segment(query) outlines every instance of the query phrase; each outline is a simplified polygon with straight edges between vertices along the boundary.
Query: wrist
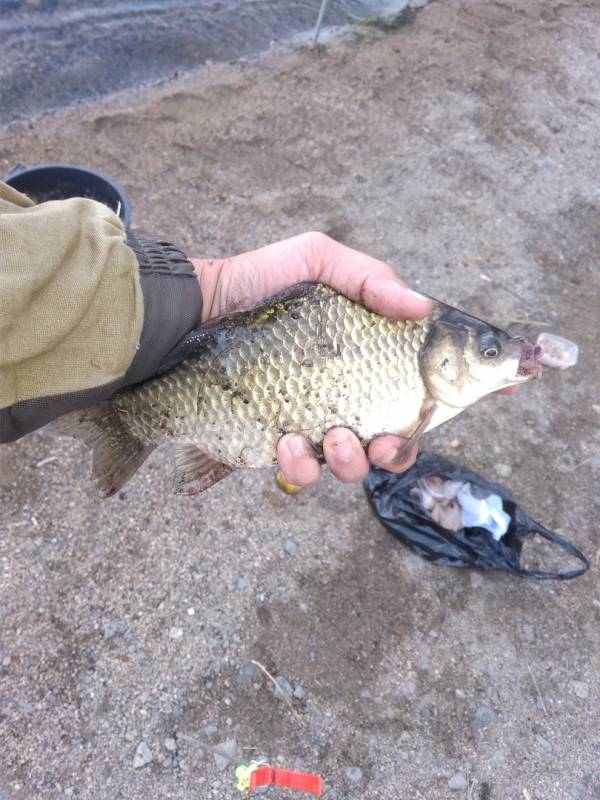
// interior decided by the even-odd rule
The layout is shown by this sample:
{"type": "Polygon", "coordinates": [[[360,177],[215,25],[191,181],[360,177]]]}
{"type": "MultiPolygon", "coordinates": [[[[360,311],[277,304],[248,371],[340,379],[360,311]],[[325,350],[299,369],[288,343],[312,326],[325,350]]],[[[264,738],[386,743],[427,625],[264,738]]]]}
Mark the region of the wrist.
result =
{"type": "Polygon", "coordinates": [[[212,317],[216,315],[215,312],[218,307],[219,281],[220,277],[225,261],[221,259],[192,259],[190,260],[194,268],[202,297],[202,313],[200,322],[202,324],[212,317]]]}

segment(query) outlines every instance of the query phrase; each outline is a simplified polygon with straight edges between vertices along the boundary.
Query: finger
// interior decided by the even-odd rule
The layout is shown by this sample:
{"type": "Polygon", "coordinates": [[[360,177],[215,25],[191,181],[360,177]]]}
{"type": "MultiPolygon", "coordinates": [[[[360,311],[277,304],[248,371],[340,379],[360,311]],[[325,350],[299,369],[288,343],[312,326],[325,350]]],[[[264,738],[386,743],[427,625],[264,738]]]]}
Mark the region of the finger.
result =
{"type": "Polygon", "coordinates": [[[279,465],[288,483],[301,487],[317,483],[320,478],[320,467],[308,442],[301,436],[294,434],[287,434],[279,440],[277,448],[277,457],[279,465]]]}
{"type": "Polygon", "coordinates": [[[350,430],[343,428],[334,428],[327,432],[323,444],[324,457],[334,476],[343,482],[354,482],[362,480],[368,474],[369,466],[367,457],[357,437],[350,430]]]}
{"type": "Polygon", "coordinates": [[[503,395],[513,395],[517,392],[519,387],[515,384],[504,388],[499,390],[495,393],[503,395]]]}
{"type": "Polygon", "coordinates": [[[402,452],[407,440],[400,437],[385,435],[374,439],[369,446],[368,451],[369,460],[377,466],[389,471],[399,473],[405,471],[413,465],[416,459],[418,451],[417,445],[412,445],[404,452],[402,452]]]}
{"type": "Polygon", "coordinates": [[[389,265],[363,254],[327,237],[323,238],[314,248],[313,257],[318,266],[318,278],[351,299],[359,302],[375,312],[394,319],[420,319],[428,315],[432,308],[431,300],[405,286],[389,265]]]}

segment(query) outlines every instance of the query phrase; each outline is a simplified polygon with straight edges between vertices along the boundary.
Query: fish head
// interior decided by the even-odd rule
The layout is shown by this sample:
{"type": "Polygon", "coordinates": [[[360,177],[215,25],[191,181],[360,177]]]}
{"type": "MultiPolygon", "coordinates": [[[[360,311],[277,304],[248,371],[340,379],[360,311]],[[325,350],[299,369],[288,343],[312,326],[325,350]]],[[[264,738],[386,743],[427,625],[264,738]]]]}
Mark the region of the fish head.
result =
{"type": "Polygon", "coordinates": [[[440,304],[419,357],[422,377],[430,393],[436,402],[457,408],[465,408],[489,393],[539,377],[541,373],[541,348],[520,337],[515,337],[498,328],[458,310],[440,304]]]}

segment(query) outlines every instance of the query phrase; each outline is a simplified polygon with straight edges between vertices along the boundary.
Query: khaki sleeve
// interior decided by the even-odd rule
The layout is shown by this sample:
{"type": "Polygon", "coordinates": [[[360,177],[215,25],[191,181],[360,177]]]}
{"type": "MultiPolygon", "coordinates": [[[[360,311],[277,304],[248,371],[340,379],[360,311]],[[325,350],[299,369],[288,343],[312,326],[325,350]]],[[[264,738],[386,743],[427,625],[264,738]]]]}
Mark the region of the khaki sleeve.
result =
{"type": "Polygon", "coordinates": [[[177,342],[200,323],[203,299],[193,265],[177,247],[161,238],[137,236],[126,232],[119,218],[101,203],[79,198],[35,204],[0,181],[0,443],[13,441],[69,412],[103,402],[120,389],[152,378],[177,342]]]}
{"type": "Polygon", "coordinates": [[[126,242],[126,233],[120,220],[110,209],[92,200],[77,198],[34,205],[28,198],[0,182],[0,409],[41,396],[48,396],[81,390],[111,382],[125,373],[133,358],[141,335],[144,313],[137,258],[126,242]]]}

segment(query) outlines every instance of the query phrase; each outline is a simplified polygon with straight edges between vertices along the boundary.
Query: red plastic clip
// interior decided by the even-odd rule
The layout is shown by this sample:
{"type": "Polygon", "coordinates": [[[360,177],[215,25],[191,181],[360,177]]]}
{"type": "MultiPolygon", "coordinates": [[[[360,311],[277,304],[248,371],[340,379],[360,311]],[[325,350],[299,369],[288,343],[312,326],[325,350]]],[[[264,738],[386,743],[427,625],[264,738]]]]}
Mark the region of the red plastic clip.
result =
{"type": "Polygon", "coordinates": [[[259,788],[270,786],[275,786],[305,792],[318,797],[322,795],[324,789],[323,778],[318,775],[283,769],[275,768],[266,765],[258,768],[251,774],[250,781],[250,791],[252,792],[259,788]]]}

